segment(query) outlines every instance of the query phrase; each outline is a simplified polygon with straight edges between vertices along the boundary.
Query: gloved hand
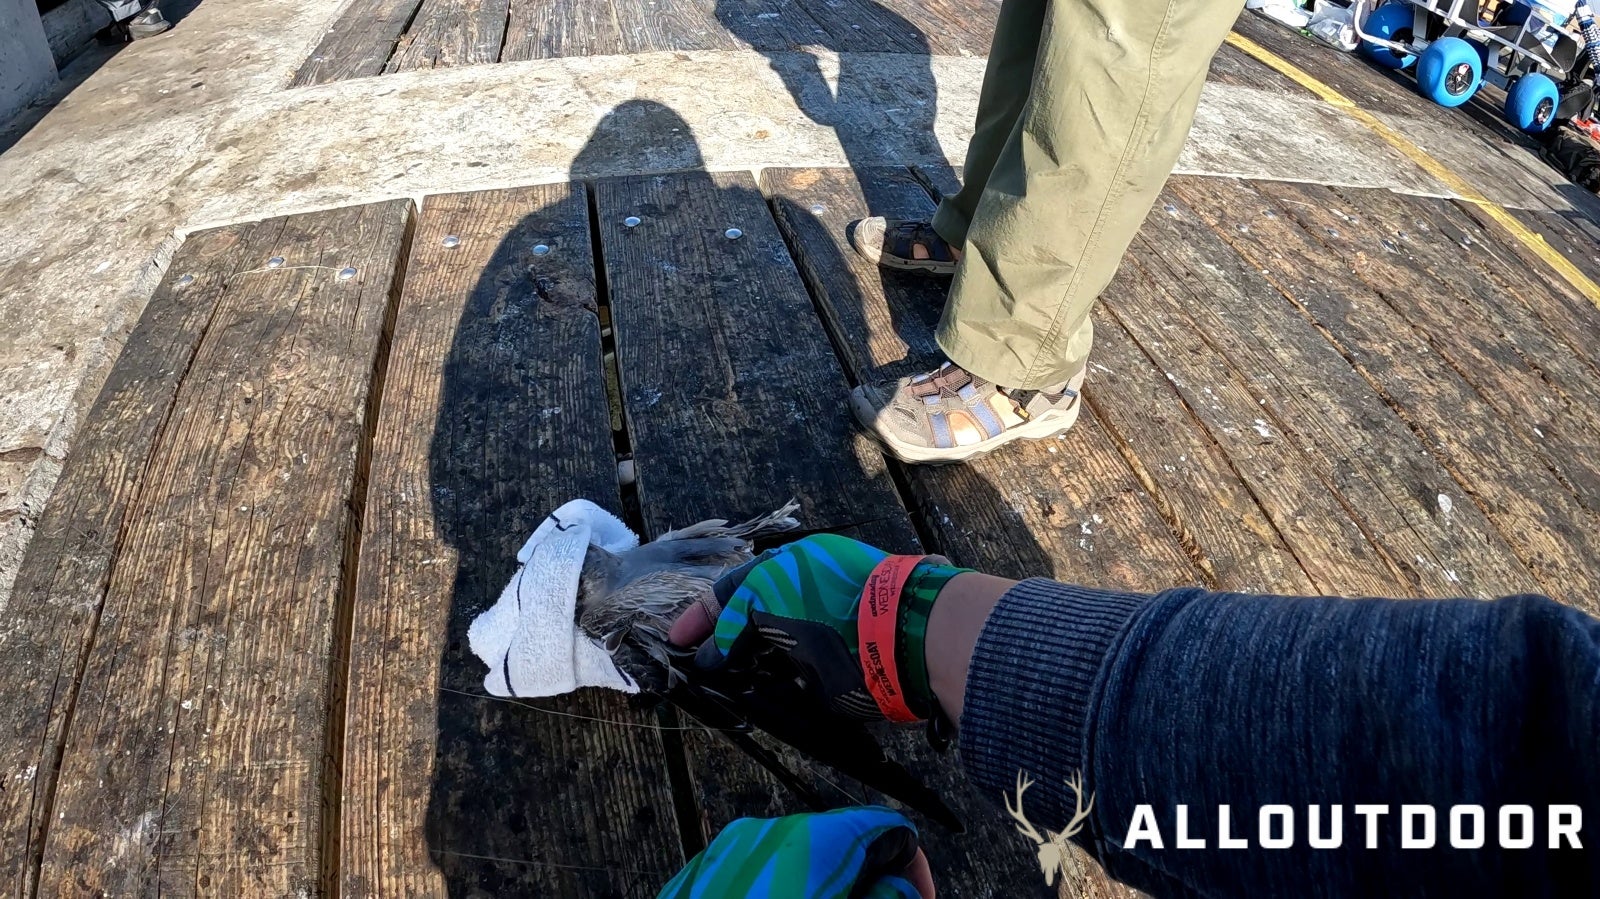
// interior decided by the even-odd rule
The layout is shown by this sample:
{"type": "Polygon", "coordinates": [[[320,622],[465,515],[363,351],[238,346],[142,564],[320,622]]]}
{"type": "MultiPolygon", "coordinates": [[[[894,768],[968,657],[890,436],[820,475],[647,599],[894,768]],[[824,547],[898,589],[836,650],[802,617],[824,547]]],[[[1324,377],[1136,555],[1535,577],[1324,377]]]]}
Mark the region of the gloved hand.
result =
{"type": "Polygon", "coordinates": [[[934,899],[934,889],[927,861],[918,847],[915,827],[899,813],[880,807],[861,807],[772,819],[743,818],[730,823],[703,852],[696,856],[658,895],[657,899],[769,897],[773,899],[934,899]]]}
{"type": "Polygon", "coordinates": [[[938,557],[893,557],[869,545],[837,535],[817,534],[765,553],[723,577],[717,586],[719,598],[735,586],[715,620],[700,606],[691,607],[669,637],[680,646],[693,646],[711,632],[695,660],[702,668],[737,662],[773,648],[786,654],[798,668],[809,689],[832,710],[864,719],[888,718],[902,723],[931,717],[935,707],[924,655],[927,620],[935,597],[949,579],[962,572],[938,557]],[[872,602],[862,604],[870,585],[872,602]]]}

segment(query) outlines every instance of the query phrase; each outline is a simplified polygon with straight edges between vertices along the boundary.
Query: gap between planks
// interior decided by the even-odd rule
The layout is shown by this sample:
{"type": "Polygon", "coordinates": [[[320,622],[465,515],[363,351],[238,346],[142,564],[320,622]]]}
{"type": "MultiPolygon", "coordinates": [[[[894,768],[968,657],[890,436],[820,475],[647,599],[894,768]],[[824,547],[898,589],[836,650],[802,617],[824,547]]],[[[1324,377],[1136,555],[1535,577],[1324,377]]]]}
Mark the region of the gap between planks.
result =
{"type": "Polygon", "coordinates": [[[330,649],[323,788],[324,811],[319,835],[322,891],[325,897],[341,896],[341,868],[344,752],[347,729],[348,699],[360,557],[373,450],[386,382],[395,327],[421,206],[413,201],[407,213],[403,234],[396,250],[395,269],[386,298],[386,306],[378,338],[347,508],[338,597],[333,620],[333,643],[330,649]]]}

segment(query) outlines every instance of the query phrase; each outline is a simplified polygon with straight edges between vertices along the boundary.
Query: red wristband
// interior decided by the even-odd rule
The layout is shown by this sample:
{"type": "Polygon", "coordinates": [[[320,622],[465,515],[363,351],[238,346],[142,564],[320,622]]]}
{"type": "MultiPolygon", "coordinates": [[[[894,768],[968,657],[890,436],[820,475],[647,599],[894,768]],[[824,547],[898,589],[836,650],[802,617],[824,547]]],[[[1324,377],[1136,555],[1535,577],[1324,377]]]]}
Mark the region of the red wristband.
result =
{"type": "Polygon", "coordinates": [[[895,658],[900,600],[903,589],[916,566],[925,556],[891,555],[882,560],[874,569],[865,582],[858,613],[858,639],[859,657],[867,687],[885,717],[893,723],[910,723],[919,720],[906,703],[895,658]]]}

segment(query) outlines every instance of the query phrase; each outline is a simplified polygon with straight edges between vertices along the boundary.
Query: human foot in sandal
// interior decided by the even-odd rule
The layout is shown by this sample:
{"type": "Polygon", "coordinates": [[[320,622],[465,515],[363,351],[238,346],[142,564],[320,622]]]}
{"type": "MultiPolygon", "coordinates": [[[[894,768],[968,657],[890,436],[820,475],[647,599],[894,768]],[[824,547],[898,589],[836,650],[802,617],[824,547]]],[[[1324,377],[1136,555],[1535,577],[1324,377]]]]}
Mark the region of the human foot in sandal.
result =
{"type": "Polygon", "coordinates": [[[1071,427],[1079,416],[1083,371],[1062,384],[1039,390],[1001,388],[948,362],[932,372],[908,378],[858,386],[851,392],[850,403],[856,417],[896,458],[909,463],[944,463],[966,461],[1018,439],[1035,439],[1052,436],[1071,427]]]}
{"type": "Polygon", "coordinates": [[[907,221],[877,216],[854,222],[849,229],[850,242],[859,254],[885,268],[924,272],[945,276],[953,275],[961,257],[961,252],[938,235],[928,221],[907,221]]]}

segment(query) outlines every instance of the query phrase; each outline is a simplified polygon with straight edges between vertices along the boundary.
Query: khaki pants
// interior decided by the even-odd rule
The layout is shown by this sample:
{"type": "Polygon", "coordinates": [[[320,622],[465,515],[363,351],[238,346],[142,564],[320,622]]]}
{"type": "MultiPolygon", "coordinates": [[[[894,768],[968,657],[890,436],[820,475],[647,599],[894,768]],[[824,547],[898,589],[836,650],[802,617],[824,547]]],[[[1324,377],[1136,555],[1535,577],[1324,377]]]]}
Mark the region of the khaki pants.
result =
{"type": "Polygon", "coordinates": [[[1241,10],[1243,0],[1003,0],[965,166],[963,190],[942,202],[932,223],[943,239],[965,251],[936,337],[951,360],[974,374],[1007,387],[1040,388],[1063,382],[1084,367],[1092,343],[1091,306],[1110,279],[1176,162],[1192,120],[1211,60],[1241,10]]]}

